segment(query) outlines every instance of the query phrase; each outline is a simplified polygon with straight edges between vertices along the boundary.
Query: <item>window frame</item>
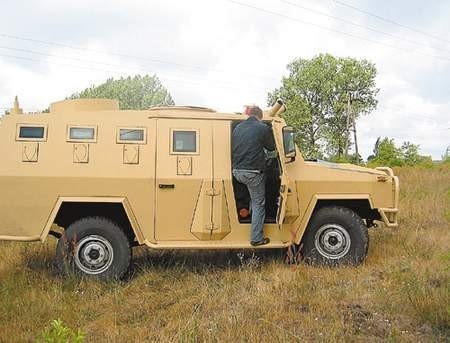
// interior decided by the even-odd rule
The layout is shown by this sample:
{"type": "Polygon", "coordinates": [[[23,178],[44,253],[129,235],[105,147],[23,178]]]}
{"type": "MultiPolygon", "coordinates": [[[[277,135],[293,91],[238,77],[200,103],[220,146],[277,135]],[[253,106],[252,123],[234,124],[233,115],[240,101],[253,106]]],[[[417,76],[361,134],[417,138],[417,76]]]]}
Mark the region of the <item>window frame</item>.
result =
{"type": "Polygon", "coordinates": [[[289,126],[284,126],[282,129],[283,148],[284,156],[287,158],[295,158],[296,156],[295,134],[295,131],[293,127],[289,126]],[[287,145],[286,147],[285,132],[292,134],[292,137],[293,149],[289,151],[286,151],[287,145]]]}
{"type": "Polygon", "coordinates": [[[73,125],[69,124],[71,125],[67,125],[66,136],[66,141],[68,142],[89,143],[96,143],[97,141],[97,125],[73,125]],[[71,138],[70,135],[70,131],[72,128],[89,129],[93,129],[94,131],[94,137],[92,138],[85,138],[87,139],[79,138],[71,138]]]}
{"type": "Polygon", "coordinates": [[[187,128],[171,128],[170,131],[170,154],[173,155],[198,155],[200,154],[200,150],[199,129],[187,128]],[[195,151],[175,151],[174,147],[175,133],[177,132],[195,132],[195,151]]]}
{"type": "Polygon", "coordinates": [[[21,141],[42,142],[46,142],[47,140],[48,125],[47,124],[43,124],[23,123],[18,123],[16,127],[16,141],[21,141]],[[35,127],[42,128],[44,129],[43,136],[42,138],[32,138],[20,137],[20,129],[23,127],[35,127]]]}
{"type": "Polygon", "coordinates": [[[147,128],[145,127],[133,127],[121,126],[116,128],[116,143],[119,144],[147,144],[147,128]],[[143,132],[143,139],[141,140],[124,140],[120,138],[120,131],[122,130],[142,130],[143,132]]]}

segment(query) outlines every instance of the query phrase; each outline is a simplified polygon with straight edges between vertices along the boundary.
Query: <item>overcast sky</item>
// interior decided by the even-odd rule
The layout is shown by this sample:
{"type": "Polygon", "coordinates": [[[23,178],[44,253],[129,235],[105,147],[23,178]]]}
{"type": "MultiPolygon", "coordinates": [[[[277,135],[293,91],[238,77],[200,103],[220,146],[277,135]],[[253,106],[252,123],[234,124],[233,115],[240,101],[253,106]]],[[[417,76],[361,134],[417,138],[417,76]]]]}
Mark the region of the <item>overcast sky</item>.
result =
{"type": "Polygon", "coordinates": [[[90,86],[104,82],[107,78],[139,74],[156,74],[169,90],[178,105],[204,106],[227,111],[241,111],[245,104],[256,104],[266,107],[267,93],[280,86],[280,79],[287,73],[286,66],[294,57],[309,58],[321,53],[370,59],[378,69],[377,85],[380,89],[378,109],[358,121],[357,126],[360,149],[364,158],[369,155],[378,136],[393,137],[398,145],[407,140],[420,145],[421,153],[439,160],[450,141],[450,1],[386,0],[374,1],[340,0],[217,0],[165,1],[135,0],[122,1],[104,0],[82,0],[72,1],[40,0],[32,1],[2,0],[0,15],[0,112],[11,106],[16,93],[24,110],[32,111],[46,108],[51,103],[90,86]]]}

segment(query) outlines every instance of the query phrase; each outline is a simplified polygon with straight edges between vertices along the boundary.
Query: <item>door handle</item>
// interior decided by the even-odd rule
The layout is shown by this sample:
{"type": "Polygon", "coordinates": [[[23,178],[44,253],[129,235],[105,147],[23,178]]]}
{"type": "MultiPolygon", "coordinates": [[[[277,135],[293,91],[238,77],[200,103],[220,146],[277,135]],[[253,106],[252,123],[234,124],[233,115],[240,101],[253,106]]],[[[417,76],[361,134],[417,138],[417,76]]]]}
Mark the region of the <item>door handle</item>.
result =
{"type": "Polygon", "coordinates": [[[175,188],[175,184],[159,184],[159,188],[162,189],[173,189],[175,188]]]}

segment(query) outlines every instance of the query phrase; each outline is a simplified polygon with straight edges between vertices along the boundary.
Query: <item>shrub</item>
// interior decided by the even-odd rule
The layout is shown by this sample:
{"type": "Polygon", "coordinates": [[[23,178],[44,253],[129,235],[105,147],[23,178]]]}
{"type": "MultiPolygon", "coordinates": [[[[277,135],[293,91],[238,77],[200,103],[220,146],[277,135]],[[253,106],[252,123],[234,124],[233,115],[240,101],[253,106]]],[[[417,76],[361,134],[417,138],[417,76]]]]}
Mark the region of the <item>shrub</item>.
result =
{"type": "Polygon", "coordinates": [[[400,148],[396,147],[394,140],[387,137],[382,139],[379,137],[376,142],[373,150],[374,154],[368,157],[368,167],[387,166],[391,167],[412,166],[419,166],[427,168],[433,167],[431,156],[424,156],[419,154],[419,146],[408,141],[402,143],[400,148]]]}
{"type": "Polygon", "coordinates": [[[69,342],[74,343],[81,343],[85,341],[85,337],[83,332],[79,329],[75,332],[71,329],[64,325],[64,323],[59,319],[57,319],[52,321],[49,328],[45,328],[42,332],[37,340],[38,342],[47,343],[65,343],[69,342]]]}

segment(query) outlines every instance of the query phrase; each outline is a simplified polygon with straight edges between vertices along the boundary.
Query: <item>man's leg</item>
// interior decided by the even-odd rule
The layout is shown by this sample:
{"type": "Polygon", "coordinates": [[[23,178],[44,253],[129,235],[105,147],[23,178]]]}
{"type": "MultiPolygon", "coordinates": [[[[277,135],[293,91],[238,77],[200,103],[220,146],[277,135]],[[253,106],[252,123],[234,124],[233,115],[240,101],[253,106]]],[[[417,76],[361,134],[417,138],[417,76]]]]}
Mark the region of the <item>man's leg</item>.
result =
{"type": "Polygon", "coordinates": [[[264,174],[241,171],[236,170],[232,172],[238,182],[246,185],[249,191],[250,196],[252,205],[252,214],[251,235],[250,242],[262,242],[264,238],[263,233],[263,228],[265,217],[265,179],[264,174]]]}
{"type": "Polygon", "coordinates": [[[254,174],[248,178],[247,188],[248,187],[251,199],[252,209],[251,236],[251,242],[261,242],[264,238],[263,233],[263,229],[265,217],[265,183],[264,174],[254,174]]]}

